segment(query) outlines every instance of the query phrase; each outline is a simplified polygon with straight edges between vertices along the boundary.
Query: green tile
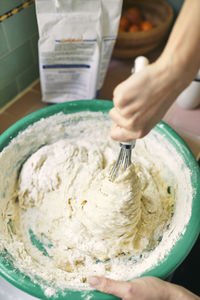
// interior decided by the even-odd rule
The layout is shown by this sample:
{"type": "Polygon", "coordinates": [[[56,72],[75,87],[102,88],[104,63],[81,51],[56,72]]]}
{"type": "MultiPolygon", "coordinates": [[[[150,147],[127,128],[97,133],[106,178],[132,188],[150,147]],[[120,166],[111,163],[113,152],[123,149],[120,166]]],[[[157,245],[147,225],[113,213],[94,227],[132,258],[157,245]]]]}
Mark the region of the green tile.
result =
{"type": "Polygon", "coordinates": [[[18,89],[16,81],[12,81],[14,82],[10,82],[5,88],[1,89],[0,90],[0,108],[2,108],[4,106],[16,96],[17,96],[18,92],[18,89]]]}
{"type": "Polygon", "coordinates": [[[0,26],[0,57],[7,53],[8,51],[8,47],[6,39],[4,32],[3,23],[1,23],[0,26]]]}
{"type": "Polygon", "coordinates": [[[30,67],[25,71],[17,77],[17,82],[18,88],[20,92],[24,90],[26,88],[32,83],[39,77],[39,73],[38,69],[36,65],[33,65],[30,67]]]}
{"type": "Polygon", "coordinates": [[[34,58],[32,52],[30,40],[23,45],[19,47],[7,55],[3,57],[0,61],[0,89],[2,89],[8,85],[8,83],[9,83],[16,79],[17,76],[22,73],[30,67],[28,66],[30,66],[34,64],[34,58]]]}
{"type": "Polygon", "coordinates": [[[39,37],[38,33],[34,35],[31,39],[31,43],[34,57],[35,62],[38,66],[38,41],[39,37]]]}
{"type": "Polygon", "coordinates": [[[35,34],[38,32],[35,11],[35,6],[36,5],[32,4],[18,13],[7,19],[3,22],[4,26],[5,26],[5,30],[7,37],[8,42],[11,49],[11,50],[23,44],[28,40],[35,34]]]}
{"type": "Polygon", "coordinates": [[[0,15],[1,15],[7,12],[16,7],[24,2],[23,0],[0,0],[0,15]]]}

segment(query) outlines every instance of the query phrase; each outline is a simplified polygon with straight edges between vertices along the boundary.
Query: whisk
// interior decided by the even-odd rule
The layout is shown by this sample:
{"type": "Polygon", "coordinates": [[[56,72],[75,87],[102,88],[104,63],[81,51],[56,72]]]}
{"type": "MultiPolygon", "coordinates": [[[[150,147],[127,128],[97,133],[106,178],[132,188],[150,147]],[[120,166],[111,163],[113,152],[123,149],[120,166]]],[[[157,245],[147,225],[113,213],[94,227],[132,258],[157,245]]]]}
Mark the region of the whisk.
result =
{"type": "MultiPolygon", "coordinates": [[[[132,140],[128,142],[120,142],[120,148],[121,148],[117,159],[110,173],[110,180],[113,181],[117,176],[119,172],[123,172],[130,166],[131,162],[131,158],[132,150],[135,146],[136,142],[136,140],[132,140]]],[[[131,73],[139,72],[140,71],[149,63],[147,58],[143,56],[140,56],[135,59],[134,66],[131,71],[131,73]]]]}

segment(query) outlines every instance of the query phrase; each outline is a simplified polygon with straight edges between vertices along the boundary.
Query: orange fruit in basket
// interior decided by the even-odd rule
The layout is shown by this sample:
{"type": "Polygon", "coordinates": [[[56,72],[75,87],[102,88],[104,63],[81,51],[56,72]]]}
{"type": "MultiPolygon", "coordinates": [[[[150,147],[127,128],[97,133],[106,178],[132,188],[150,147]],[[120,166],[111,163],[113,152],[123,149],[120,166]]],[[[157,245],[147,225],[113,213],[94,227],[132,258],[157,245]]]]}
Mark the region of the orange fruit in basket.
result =
{"type": "Polygon", "coordinates": [[[125,29],[121,26],[119,26],[118,31],[119,32],[125,32],[127,30],[123,30],[125,29]]]}
{"type": "Polygon", "coordinates": [[[143,20],[142,15],[139,9],[135,7],[132,7],[130,8],[125,11],[125,15],[129,22],[132,24],[139,26],[142,21],[143,20]]]}
{"type": "Polygon", "coordinates": [[[144,31],[145,31],[149,30],[153,28],[153,26],[151,22],[146,20],[147,21],[143,21],[140,25],[141,30],[144,31]]]}
{"type": "Polygon", "coordinates": [[[126,31],[128,28],[130,24],[128,20],[125,16],[121,16],[119,26],[119,31],[126,31]]]}
{"type": "Polygon", "coordinates": [[[140,27],[136,25],[132,25],[130,26],[128,31],[131,32],[136,32],[140,31],[140,27]]]}

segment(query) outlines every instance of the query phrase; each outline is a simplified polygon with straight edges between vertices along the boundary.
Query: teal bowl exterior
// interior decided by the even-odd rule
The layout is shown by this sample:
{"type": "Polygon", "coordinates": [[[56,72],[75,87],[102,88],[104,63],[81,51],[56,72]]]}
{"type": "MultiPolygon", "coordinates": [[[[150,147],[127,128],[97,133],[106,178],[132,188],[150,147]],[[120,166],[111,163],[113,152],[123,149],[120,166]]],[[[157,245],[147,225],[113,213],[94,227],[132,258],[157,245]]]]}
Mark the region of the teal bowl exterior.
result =
{"type": "MultiPolygon", "coordinates": [[[[200,169],[192,153],[180,136],[170,127],[162,121],[153,130],[164,133],[169,142],[175,147],[177,151],[181,149],[182,154],[185,165],[191,170],[191,179],[193,190],[192,214],[184,233],[177,242],[162,262],[153,269],[141,275],[144,276],[155,276],[164,279],[174,271],[182,262],[189,253],[193,246],[200,232],[200,169]]],[[[0,137],[0,152],[9,144],[12,139],[18,135],[18,133],[24,130],[30,125],[38,121],[42,118],[46,118],[60,112],[68,114],[84,111],[90,111],[95,112],[100,111],[106,113],[113,107],[113,103],[111,101],[103,100],[81,100],[53,105],[30,114],[17,122],[5,131],[0,137]]],[[[0,255],[0,275],[16,287],[32,295],[41,299],[54,299],[77,300],[84,299],[107,300],[118,299],[117,297],[99,292],[94,290],[87,291],[73,290],[66,289],[55,296],[47,297],[41,287],[33,282],[29,277],[25,276],[20,271],[15,269],[11,262],[6,259],[6,255],[0,255]]]]}

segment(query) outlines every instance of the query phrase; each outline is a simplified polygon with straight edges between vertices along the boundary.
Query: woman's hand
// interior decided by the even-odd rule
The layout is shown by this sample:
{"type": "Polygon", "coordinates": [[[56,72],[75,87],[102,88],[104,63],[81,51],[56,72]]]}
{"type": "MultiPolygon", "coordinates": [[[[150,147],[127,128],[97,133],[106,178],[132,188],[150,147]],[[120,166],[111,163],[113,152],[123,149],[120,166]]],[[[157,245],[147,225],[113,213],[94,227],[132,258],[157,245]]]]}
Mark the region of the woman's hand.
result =
{"type": "Polygon", "coordinates": [[[132,282],[123,282],[117,281],[102,277],[95,276],[88,279],[89,284],[94,288],[100,291],[105,293],[112,294],[124,300],[199,300],[200,298],[184,288],[164,281],[155,277],[145,277],[133,280],[132,282]]]}
{"type": "Polygon", "coordinates": [[[124,142],[134,139],[140,138],[144,136],[161,120],[165,113],[182,90],[182,85],[179,81],[179,77],[167,61],[166,62],[161,59],[156,62],[147,66],[141,71],[132,75],[126,80],[117,86],[114,91],[113,96],[114,107],[110,112],[110,117],[113,119],[114,123],[110,134],[113,139],[124,142]]]}

